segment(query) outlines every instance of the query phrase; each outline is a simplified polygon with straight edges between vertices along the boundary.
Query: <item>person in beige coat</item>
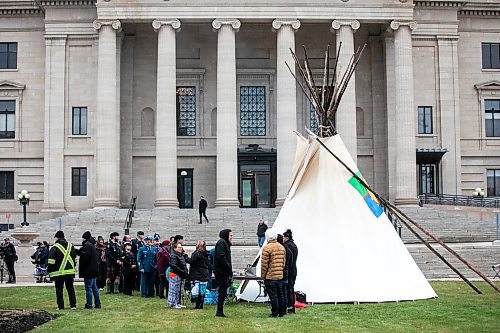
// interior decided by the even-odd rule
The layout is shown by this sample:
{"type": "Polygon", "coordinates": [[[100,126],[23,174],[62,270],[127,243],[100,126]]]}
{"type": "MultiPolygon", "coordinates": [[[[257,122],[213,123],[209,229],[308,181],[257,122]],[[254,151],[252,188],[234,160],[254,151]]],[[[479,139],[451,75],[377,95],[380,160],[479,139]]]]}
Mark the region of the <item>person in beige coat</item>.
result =
{"type": "Polygon", "coordinates": [[[286,253],[284,247],[277,242],[277,234],[273,229],[268,229],[266,232],[267,244],[263,247],[261,257],[261,277],[264,281],[265,288],[270,300],[271,306],[271,313],[270,317],[276,317],[280,316],[279,304],[284,303],[280,301],[280,297],[283,297],[280,286],[286,259],[286,253]]]}

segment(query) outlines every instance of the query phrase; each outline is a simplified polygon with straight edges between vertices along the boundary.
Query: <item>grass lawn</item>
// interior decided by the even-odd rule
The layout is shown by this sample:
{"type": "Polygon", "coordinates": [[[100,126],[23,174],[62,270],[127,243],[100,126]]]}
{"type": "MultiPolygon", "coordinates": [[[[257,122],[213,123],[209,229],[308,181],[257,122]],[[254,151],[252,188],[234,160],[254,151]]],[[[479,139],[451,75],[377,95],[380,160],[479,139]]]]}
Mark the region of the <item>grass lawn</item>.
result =
{"type": "Polygon", "coordinates": [[[215,306],[208,306],[203,310],[193,310],[189,308],[179,310],[167,309],[164,300],[156,299],[143,299],[137,296],[111,295],[101,295],[103,308],[99,310],[82,310],[85,298],[83,287],[77,287],[78,311],[56,311],[55,294],[53,287],[0,288],[0,309],[39,309],[61,314],[62,316],[37,328],[34,332],[140,332],[218,332],[356,332],[500,332],[500,295],[484,283],[476,283],[485,294],[477,295],[463,282],[433,282],[432,285],[439,296],[439,299],[410,302],[377,304],[345,305],[316,305],[298,310],[298,314],[281,318],[267,318],[270,311],[264,304],[232,303],[227,305],[225,311],[228,318],[214,318],[215,306]]]}

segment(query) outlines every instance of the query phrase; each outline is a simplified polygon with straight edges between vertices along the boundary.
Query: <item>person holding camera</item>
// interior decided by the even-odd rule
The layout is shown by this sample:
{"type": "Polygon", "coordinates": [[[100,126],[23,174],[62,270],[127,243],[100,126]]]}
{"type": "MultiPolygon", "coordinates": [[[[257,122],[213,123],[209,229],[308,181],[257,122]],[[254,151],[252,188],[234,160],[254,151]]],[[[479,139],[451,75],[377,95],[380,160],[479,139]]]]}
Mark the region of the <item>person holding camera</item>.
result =
{"type": "Polygon", "coordinates": [[[4,244],[2,245],[4,248],[4,259],[8,270],[9,276],[7,283],[16,283],[15,266],[14,268],[15,263],[18,259],[16,252],[15,246],[14,246],[11,241],[8,237],[4,239],[4,244]]]}

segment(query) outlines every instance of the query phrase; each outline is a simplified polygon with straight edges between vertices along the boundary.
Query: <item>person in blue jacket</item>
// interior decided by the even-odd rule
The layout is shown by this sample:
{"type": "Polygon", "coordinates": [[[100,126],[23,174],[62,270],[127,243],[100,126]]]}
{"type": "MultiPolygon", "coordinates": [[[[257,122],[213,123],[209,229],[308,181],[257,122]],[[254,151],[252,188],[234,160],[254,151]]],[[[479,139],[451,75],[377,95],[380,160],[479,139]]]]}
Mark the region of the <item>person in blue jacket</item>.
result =
{"type": "Polygon", "coordinates": [[[152,245],[152,239],[149,235],[145,239],[145,245],[141,247],[138,251],[137,256],[137,261],[139,270],[141,274],[141,284],[140,289],[142,297],[154,297],[154,287],[155,275],[157,267],[157,256],[158,248],[152,245]]]}

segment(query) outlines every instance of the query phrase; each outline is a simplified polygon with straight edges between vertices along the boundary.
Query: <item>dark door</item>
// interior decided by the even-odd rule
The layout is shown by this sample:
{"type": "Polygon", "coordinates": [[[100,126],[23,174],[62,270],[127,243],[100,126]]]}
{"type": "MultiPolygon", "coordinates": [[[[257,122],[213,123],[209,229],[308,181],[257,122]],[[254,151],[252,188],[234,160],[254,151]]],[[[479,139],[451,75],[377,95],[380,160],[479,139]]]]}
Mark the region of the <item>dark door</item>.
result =
{"type": "Polygon", "coordinates": [[[193,208],[193,169],[178,169],[177,178],[178,178],[177,185],[178,183],[177,195],[179,203],[179,208],[193,208]]]}
{"type": "Polygon", "coordinates": [[[241,176],[241,203],[242,207],[247,208],[255,207],[255,182],[254,175],[249,173],[247,173],[241,176]]]}

